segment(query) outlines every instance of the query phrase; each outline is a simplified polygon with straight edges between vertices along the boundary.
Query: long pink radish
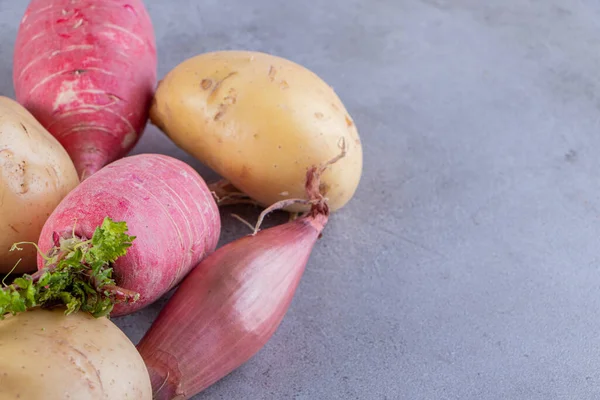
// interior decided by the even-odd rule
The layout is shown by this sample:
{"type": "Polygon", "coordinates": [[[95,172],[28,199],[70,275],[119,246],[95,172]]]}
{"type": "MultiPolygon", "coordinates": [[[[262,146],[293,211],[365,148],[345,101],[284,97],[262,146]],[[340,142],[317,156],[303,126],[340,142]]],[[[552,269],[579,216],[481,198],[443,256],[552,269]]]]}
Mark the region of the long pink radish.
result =
{"type": "Polygon", "coordinates": [[[71,157],[81,178],[86,178],[107,164],[126,155],[138,141],[147,123],[149,109],[156,84],[157,60],[154,31],[150,17],[141,0],[31,0],[20,23],[15,44],[13,64],[13,80],[17,101],[27,108],[65,148],[71,157]]]}
{"type": "MultiPolygon", "coordinates": [[[[221,229],[219,212],[215,201],[206,184],[196,171],[183,162],[167,156],[155,154],[145,154],[125,157],[106,166],[84,181],[67,195],[50,216],[42,229],[38,245],[42,253],[47,254],[57,245],[57,237],[68,238],[75,236],[84,239],[90,239],[105,217],[118,221],[126,222],[129,232],[135,239],[126,254],[114,262],[114,277],[117,285],[141,295],[135,303],[117,303],[110,315],[119,316],[134,312],[152,303],[180,282],[196,264],[216,249],[221,229]]],[[[42,269],[45,265],[43,257],[39,255],[37,268],[42,269]]]]}

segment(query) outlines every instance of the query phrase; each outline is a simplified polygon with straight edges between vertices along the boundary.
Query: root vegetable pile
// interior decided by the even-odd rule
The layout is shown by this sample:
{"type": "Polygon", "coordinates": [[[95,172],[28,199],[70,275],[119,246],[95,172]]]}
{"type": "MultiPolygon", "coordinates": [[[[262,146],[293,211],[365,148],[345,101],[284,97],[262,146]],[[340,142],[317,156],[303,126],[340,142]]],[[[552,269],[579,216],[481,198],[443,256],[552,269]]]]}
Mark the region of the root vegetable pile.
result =
{"type": "Polygon", "coordinates": [[[363,171],[362,147],[356,124],[340,98],[324,80],[304,66],[274,55],[250,51],[214,51],[184,59],[157,83],[157,58],[152,21],[141,0],[31,0],[19,25],[15,43],[13,70],[15,99],[0,96],[0,275],[0,381],[0,399],[98,399],[187,400],[237,369],[255,355],[273,336],[289,309],[311,255],[329,222],[354,197],[363,171]],[[150,119],[174,143],[220,176],[210,183],[186,162],[158,153],[130,155],[150,119]],[[253,232],[221,245],[221,212],[232,204],[251,204],[261,210],[253,232]],[[160,299],[173,289],[173,293],[137,346],[110,319],[134,314],[160,299]],[[264,217],[274,211],[291,213],[289,222],[261,230],[264,217]]]}

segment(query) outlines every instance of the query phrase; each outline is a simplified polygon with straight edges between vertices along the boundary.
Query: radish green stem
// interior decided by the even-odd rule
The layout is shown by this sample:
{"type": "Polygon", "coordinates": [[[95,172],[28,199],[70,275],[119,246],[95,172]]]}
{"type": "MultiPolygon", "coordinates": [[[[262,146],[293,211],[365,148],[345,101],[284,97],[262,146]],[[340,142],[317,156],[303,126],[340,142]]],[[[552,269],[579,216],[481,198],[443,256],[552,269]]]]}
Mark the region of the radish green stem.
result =
{"type": "MultiPolygon", "coordinates": [[[[66,305],[66,315],[80,310],[88,312],[97,317],[108,315],[116,303],[137,301],[139,294],[117,286],[112,276],[112,264],[118,258],[125,255],[135,237],[127,235],[127,225],[123,222],[114,222],[109,218],[105,218],[103,224],[96,229],[91,239],[84,240],[74,236],[70,238],[61,238],[56,235],[57,244],[51,250],[48,255],[42,254],[37,244],[32,243],[38,250],[45,261],[45,267],[32,274],[16,278],[12,284],[0,288],[0,320],[10,314],[14,315],[36,307],[53,307],[59,305],[66,305]]],[[[21,250],[19,245],[25,243],[15,243],[10,250],[21,250]]]]}

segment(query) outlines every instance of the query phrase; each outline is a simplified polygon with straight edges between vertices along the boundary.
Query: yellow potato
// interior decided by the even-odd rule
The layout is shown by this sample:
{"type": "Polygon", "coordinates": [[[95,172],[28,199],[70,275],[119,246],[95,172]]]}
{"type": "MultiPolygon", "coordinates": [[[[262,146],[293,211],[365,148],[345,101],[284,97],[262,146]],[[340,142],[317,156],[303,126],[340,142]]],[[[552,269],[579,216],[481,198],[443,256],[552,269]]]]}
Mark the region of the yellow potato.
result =
{"type": "Polygon", "coordinates": [[[24,246],[22,251],[8,252],[13,243],[24,241],[37,242],[43,225],[50,214],[67,193],[79,183],[78,175],[68,154],[61,145],[27,110],[14,100],[0,96],[0,274],[9,272],[21,257],[22,259],[14,272],[30,272],[36,270],[36,254],[33,246],[24,246]]]}
{"type": "MultiPolygon", "coordinates": [[[[340,154],[340,143],[342,138],[347,150],[346,156],[333,165],[322,177],[322,189],[328,200],[332,212],[345,205],[355,193],[362,173],[362,146],[355,124],[339,98],[330,86],[310,70],[288,60],[267,54],[247,51],[222,51],[195,56],[183,62],[170,71],[159,84],[150,113],[151,121],[170,137],[174,143],[209,167],[244,193],[265,206],[287,198],[306,198],[304,187],[308,167],[326,162],[340,154]]],[[[302,211],[306,206],[289,206],[287,211],[302,211]]]]}
{"type": "Polygon", "coordinates": [[[34,309],[0,321],[0,400],[63,400],[67,399],[78,400],[152,400],[152,390],[149,376],[144,363],[136,348],[122,331],[106,318],[95,318],[86,313],[81,312],[66,316],[61,308],[53,311],[34,309]]]}

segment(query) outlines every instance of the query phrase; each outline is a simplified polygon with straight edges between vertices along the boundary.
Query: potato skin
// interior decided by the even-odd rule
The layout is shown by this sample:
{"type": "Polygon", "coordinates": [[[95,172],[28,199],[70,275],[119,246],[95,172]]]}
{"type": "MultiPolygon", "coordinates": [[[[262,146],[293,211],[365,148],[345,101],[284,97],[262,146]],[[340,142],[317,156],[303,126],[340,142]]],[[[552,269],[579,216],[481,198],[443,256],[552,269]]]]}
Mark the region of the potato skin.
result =
{"type": "Polygon", "coordinates": [[[36,271],[36,252],[34,246],[24,245],[22,251],[9,251],[14,242],[37,242],[43,225],[50,214],[67,193],[79,184],[79,179],[73,163],[65,150],[53,136],[45,130],[42,126],[28,111],[15,101],[9,98],[0,96],[0,274],[9,272],[21,257],[15,273],[36,271]]]}
{"type": "MultiPolygon", "coordinates": [[[[322,186],[329,201],[332,212],[345,205],[355,193],[361,176],[363,160],[361,143],[355,124],[333,89],[311,71],[289,60],[263,53],[247,51],[220,51],[198,55],[186,60],[170,71],[158,85],[150,112],[150,119],[180,147],[229,181],[240,190],[265,206],[286,198],[305,198],[304,185],[308,168],[328,161],[340,153],[340,141],[343,137],[347,148],[347,155],[331,167],[322,177],[322,186]]],[[[291,206],[288,211],[306,210],[306,206],[291,206]]]]}
{"type": "Polygon", "coordinates": [[[82,312],[66,316],[63,309],[47,310],[36,309],[10,317],[0,322],[0,400],[16,399],[39,400],[109,400],[122,399],[149,400],[153,398],[150,380],[146,367],[136,348],[119,328],[106,318],[95,318],[88,314],[82,312]]]}

